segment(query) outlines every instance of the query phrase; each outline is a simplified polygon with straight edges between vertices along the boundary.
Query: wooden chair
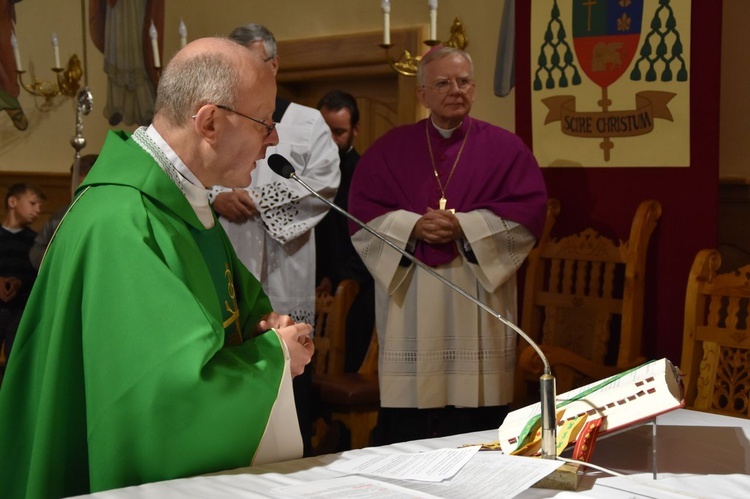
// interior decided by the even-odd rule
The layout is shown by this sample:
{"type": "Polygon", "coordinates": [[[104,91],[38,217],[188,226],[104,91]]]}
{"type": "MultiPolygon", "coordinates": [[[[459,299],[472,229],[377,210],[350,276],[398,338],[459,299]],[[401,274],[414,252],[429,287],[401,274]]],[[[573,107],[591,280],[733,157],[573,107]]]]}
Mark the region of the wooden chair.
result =
{"type": "Polygon", "coordinates": [[[343,373],[344,369],[346,318],[349,310],[359,291],[359,285],[357,281],[350,279],[346,279],[340,282],[334,295],[331,291],[331,283],[328,278],[324,278],[316,289],[314,337],[316,351],[313,366],[315,374],[334,373],[343,373]]]}
{"type": "Polygon", "coordinates": [[[734,271],[718,274],[721,263],[719,251],[704,249],[697,254],[690,272],[686,295],[682,357],[680,367],[685,374],[684,380],[686,405],[699,410],[746,418],[750,417],[750,312],[750,264],[734,271]]]}
{"type": "Polygon", "coordinates": [[[366,355],[360,368],[357,373],[348,373],[317,375],[313,375],[313,387],[319,395],[322,402],[330,409],[332,421],[339,421],[350,431],[351,439],[351,449],[365,448],[369,445],[372,432],[377,422],[380,399],[377,367],[378,363],[378,346],[377,335],[373,330],[372,338],[366,355]]]}
{"type": "MultiPolygon", "coordinates": [[[[317,399],[331,415],[331,420],[339,421],[347,427],[351,434],[351,448],[361,448],[368,445],[371,432],[377,421],[377,414],[379,406],[379,391],[377,373],[378,344],[375,332],[362,365],[357,373],[344,373],[344,361],[346,341],[346,316],[360,288],[356,281],[347,279],[340,282],[335,294],[331,295],[331,282],[325,278],[316,290],[315,356],[312,379],[313,389],[317,399]]],[[[317,445],[328,428],[323,424],[316,432],[313,445],[317,445]]]]}
{"type": "MultiPolygon", "coordinates": [[[[542,246],[549,240],[550,234],[560,212],[560,201],[554,198],[549,198],[547,202],[547,211],[546,218],[542,233],[535,246],[536,247],[542,246]]],[[[531,259],[531,253],[528,258],[531,259]]]]}
{"type": "MultiPolygon", "coordinates": [[[[632,221],[629,241],[616,243],[590,228],[570,236],[559,238],[542,237],[539,244],[530,252],[525,276],[521,327],[534,340],[539,343],[557,378],[558,394],[592,381],[606,377],[642,363],[641,348],[646,260],[649,239],[661,214],[661,206],[658,201],[646,200],[639,205],[632,221]]],[[[523,340],[519,340],[519,353],[516,372],[514,406],[521,406],[538,400],[539,379],[544,365],[535,351],[523,340]]]]}

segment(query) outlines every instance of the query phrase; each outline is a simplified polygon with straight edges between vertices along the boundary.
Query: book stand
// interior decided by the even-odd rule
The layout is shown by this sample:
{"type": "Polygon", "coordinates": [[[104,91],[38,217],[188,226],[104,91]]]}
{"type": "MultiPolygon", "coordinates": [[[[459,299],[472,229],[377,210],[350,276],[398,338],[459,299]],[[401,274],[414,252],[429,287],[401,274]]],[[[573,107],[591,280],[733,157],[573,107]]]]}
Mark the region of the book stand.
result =
{"type": "Polygon", "coordinates": [[[657,430],[658,426],[656,417],[654,417],[650,420],[652,427],[652,468],[653,480],[657,480],[657,430]]]}
{"type": "Polygon", "coordinates": [[[651,425],[652,462],[651,471],[653,480],[658,480],[658,438],[657,440],[658,429],[657,416],[653,416],[649,418],[624,428],[601,435],[599,438],[604,439],[627,432],[639,427],[647,425],[651,425]]]}
{"type": "MultiPolygon", "coordinates": [[[[585,466],[572,463],[566,463],[549,475],[532,486],[534,488],[545,488],[559,490],[569,490],[574,491],[578,488],[585,466]]],[[[651,425],[652,455],[652,462],[651,471],[653,480],[658,480],[658,428],[657,417],[655,416],[638,423],[619,430],[601,435],[600,438],[605,439],[615,435],[629,431],[641,426],[651,425]]],[[[569,450],[574,446],[570,446],[565,450],[569,450]]]]}

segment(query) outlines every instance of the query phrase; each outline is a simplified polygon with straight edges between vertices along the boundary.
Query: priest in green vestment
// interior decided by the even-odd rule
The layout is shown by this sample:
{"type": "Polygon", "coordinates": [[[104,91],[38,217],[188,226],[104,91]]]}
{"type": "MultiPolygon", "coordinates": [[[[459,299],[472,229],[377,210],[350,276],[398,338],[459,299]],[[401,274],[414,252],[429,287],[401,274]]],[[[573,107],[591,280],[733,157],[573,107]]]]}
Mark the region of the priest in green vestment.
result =
{"type": "Polygon", "coordinates": [[[190,43],[171,60],[159,83],[153,124],[131,134],[110,132],[99,157],[49,246],[22,320],[0,393],[0,486],[2,497],[61,497],[298,457],[302,450],[291,387],[291,377],[300,374],[312,355],[311,326],[274,313],[259,283],[239,261],[209,205],[206,188],[216,184],[245,187],[256,162],[279,139],[271,120],[277,87],[271,70],[249,50],[226,39],[206,38],[190,43]]]}

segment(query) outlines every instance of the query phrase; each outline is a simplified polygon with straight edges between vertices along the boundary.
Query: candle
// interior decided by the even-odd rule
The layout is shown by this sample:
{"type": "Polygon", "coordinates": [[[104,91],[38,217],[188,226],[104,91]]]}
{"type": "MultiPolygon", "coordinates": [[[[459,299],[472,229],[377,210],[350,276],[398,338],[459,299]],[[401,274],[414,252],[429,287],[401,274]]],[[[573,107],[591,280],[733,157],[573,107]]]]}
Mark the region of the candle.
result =
{"type": "Polygon", "coordinates": [[[156,68],[160,68],[161,66],[159,53],[158,46],[158,32],[152,20],[149,31],[149,35],[151,39],[152,50],[153,54],[154,66],[156,68]]]}
{"type": "Polygon", "coordinates": [[[186,26],[183,20],[181,19],[179,26],[179,30],[180,41],[181,47],[185,47],[187,43],[187,31],[186,26]]]}
{"type": "Polygon", "coordinates": [[[428,0],[428,5],[430,12],[430,37],[429,35],[430,40],[437,40],[437,30],[436,26],[437,22],[437,16],[438,0],[428,0]]]}
{"type": "Polygon", "coordinates": [[[22,72],[23,70],[21,60],[20,52],[18,46],[16,37],[14,33],[11,33],[11,45],[13,49],[17,72],[22,72]]]}
{"type": "Polygon", "coordinates": [[[59,51],[58,40],[56,33],[52,32],[51,42],[53,47],[54,55],[54,68],[61,68],[59,51]]]}
{"type": "Polygon", "coordinates": [[[383,12],[384,31],[383,36],[383,44],[388,45],[390,44],[390,17],[389,19],[390,11],[390,0],[381,0],[381,8],[383,12]]]}

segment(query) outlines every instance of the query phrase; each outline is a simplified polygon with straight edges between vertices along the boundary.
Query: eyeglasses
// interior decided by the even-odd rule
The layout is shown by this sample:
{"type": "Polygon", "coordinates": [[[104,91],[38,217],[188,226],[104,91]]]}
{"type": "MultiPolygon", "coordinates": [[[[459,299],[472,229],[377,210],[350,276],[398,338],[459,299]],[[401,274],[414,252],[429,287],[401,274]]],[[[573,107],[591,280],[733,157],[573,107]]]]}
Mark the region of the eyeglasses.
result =
{"type": "Polygon", "coordinates": [[[423,85],[423,87],[431,88],[437,92],[441,94],[447,93],[452,87],[454,82],[459,91],[464,92],[468,90],[474,86],[474,80],[470,78],[458,78],[454,80],[440,80],[435,83],[431,85],[423,85]]]}
{"type": "Polygon", "coordinates": [[[216,107],[222,109],[226,111],[231,112],[245,118],[262,125],[266,128],[266,137],[268,137],[272,134],[276,127],[277,123],[273,122],[272,121],[272,125],[266,124],[264,120],[256,119],[239,112],[227,106],[221,105],[216,105],[216,107]]]}
{"type": "MultiPolygon", "coordinates": [[[[266,124],[264,120],[261,120],[253,118],[237,111],[228,106],[214,104],[214,106],[220,109],[233,113],[250,120],[256,123],[260,124],[266,128],[266,138],[272,134],[275,129],[277,124],[276,122],[272,122],[272,125],[266,124]]],[[[193,115],[192,117],[194,120],[197,115],[193,115]]]]}

